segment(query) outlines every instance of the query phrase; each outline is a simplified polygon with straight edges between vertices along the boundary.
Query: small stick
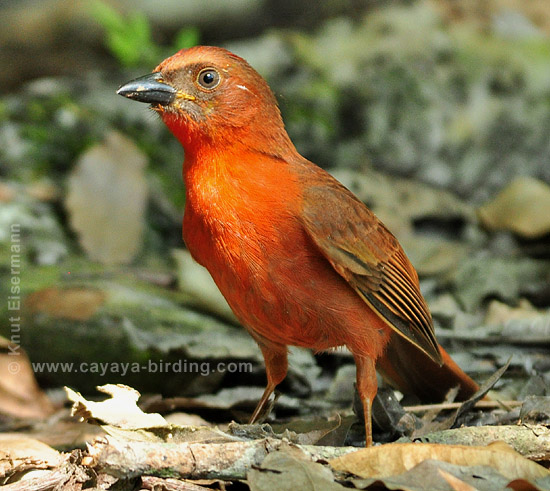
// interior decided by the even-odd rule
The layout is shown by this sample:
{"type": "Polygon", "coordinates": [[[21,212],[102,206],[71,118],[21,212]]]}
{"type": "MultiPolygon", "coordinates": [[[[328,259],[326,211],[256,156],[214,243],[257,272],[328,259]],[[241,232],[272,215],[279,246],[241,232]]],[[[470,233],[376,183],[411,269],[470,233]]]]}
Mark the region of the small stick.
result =
{"type": "MultiPolygon", "coordinates": [[[[462,402],[443,402],[445,403],[408,406],[404,407],[405,411],[415,413],[419,413],[432,410],[443,410],[458,409],[462,404],[462,402]]],[[[482,409],[490,409],[503,408],[509,410],[515,407],[519,407],[524,403],[521,401],[489,401],[481,400],[476,403],[474,407],[482,409]]]]}

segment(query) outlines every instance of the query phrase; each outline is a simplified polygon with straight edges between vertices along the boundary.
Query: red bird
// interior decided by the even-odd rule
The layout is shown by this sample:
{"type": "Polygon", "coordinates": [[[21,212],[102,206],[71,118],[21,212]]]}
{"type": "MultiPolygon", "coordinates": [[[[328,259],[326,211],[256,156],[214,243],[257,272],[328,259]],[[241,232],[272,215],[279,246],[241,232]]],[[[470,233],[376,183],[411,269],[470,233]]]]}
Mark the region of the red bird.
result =
{"type": "Polygon", "coordinates": [[[367,447],[372,444],[371,405],[377,391],[376,368],[399,389],[416,394],[425,401],[441,400],[451,387],[460,386],[459,399],[467,398],[479,388],[436,342],[431,315],[420,292],[417,274],[395,237],[360,200],[324,170],[300,156],[286,132],[275,97],[262,77],[243,59],[224,49],[204,46],[180,51],[160,64],[152,73],[121,86],[118,94],[151,105],[185,149],[183,176],[186,188],[186,204],[183,222],[183,238],[194,259],[207,268],[238,319],[260,346],[266,364],[267,386],[250,422],[257,420],[274,390],[287,374],[287,345],[293,345],[320,351],[344,345],[353,353],[357,369],[357,387],[364,409],[367,447]]]}

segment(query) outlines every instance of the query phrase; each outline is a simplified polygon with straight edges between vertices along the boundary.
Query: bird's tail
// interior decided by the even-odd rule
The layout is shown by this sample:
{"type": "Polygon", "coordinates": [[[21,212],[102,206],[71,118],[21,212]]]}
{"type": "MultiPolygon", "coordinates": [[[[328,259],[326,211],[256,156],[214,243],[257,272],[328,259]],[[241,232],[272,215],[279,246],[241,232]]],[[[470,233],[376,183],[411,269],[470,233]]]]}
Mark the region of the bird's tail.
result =
{"type": "Polygon", "coordinates": [[[411,343],[399,335],[394,335],[385,352],[377,361],[377,369],[388,382],[403,392],[409,394],[415,394],[423,403],[441,402],[451,388],[459,386],[459,391],[456,400],[466,400],[478,390],[478,386],[452,359],[444,349],[440,347],[443,363],[442,367],[411,343]]]}

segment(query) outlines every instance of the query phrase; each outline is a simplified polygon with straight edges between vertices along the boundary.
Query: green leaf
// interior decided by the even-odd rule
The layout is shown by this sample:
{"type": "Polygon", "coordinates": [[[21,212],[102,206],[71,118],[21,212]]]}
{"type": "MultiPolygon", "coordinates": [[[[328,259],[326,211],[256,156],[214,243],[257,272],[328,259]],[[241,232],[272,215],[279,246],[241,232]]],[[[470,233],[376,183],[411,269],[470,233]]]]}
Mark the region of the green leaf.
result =
{"type": "Polygon", "coordinates": [[[125,17],[103,2],[99,0],[91,4],[91,13],[106,31],[106,45],[114,56],[119,60],[121,64],[127,67],[156,64],[161,56],[159,47],[153,42],[150,24],[146,16],[141,12],[135,12],[125,17]]]}
{"type": "Polygon", "coordinates": [[[174,46],[175,50],[179,50],[192,47],[198,45],[200,38],[200,34],[198,28],[194,27],[187,27],[180,30],[176,35],[174,42],[174,46]]]}
{"type": "Polygon", "coordinates": [[[122,30],[125,22],[123,16],[107,4],[99,0],[90,3],[89,6],[91,14],[104,29],[112,31],[115,30],[122,30]]]}

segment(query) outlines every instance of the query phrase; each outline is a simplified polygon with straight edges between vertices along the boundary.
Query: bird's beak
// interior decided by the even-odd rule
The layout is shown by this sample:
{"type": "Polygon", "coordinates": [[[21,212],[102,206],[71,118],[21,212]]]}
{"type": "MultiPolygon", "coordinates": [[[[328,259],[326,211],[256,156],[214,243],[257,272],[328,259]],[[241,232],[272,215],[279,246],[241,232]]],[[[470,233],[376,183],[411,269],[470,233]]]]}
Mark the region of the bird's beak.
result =
{"type": "Polygon", "coordinates": [[[130,99],[145,103],[167,105],[173,102],[176,99],[177,89],[167,84],[162,81],[162,75],[159,71],[135,79],[123,85],[117,90],[117,94],[124,96],[130,99]]]}

